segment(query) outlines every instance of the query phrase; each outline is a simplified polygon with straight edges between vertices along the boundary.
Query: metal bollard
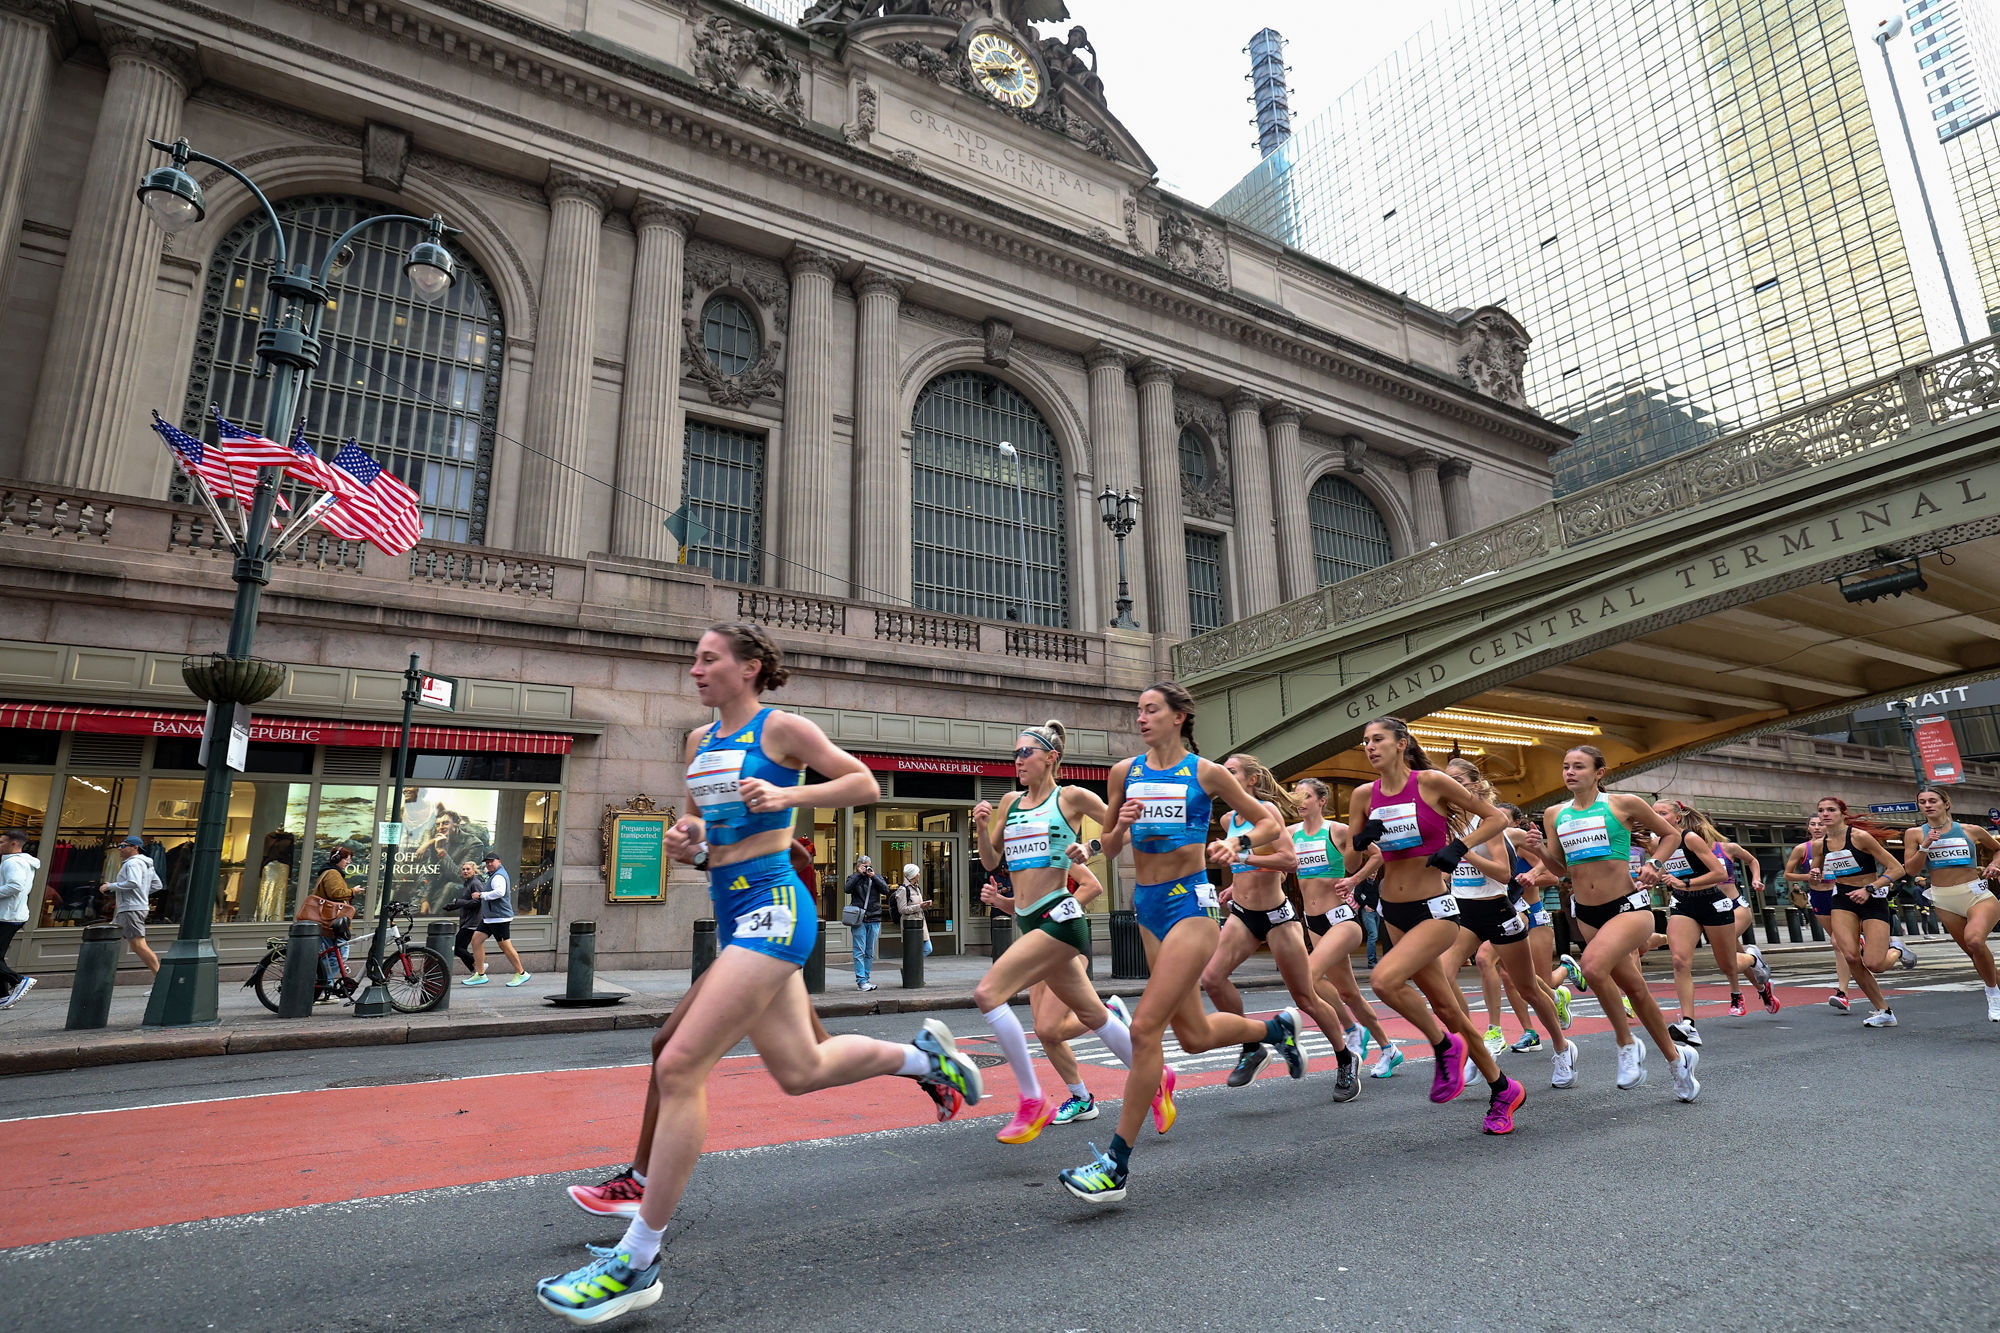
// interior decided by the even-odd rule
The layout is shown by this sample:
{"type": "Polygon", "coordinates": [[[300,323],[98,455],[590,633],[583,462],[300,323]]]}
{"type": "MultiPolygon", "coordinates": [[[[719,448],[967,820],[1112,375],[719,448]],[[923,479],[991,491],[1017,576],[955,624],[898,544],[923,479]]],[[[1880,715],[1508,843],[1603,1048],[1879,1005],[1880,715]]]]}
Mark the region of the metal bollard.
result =
{"type": "Polygon", "coordinates": [[[68,1009],[66,1028],[71,1030],[104,1028],[108,1022],[119,956],[122,948],[119,932],[114,924],[99,924],[84,927],[68,1009]]]}
{"type": "Polygon", "coordinates": [[[826,959],[828,924],[822,919],[818,924],[814,946],[805,963],[803,970],[804,983],[809,994],[824,994],[826,989],[826,959]]]}
{"type": "Polygon", "coordinates": [[[448,1011],[451,992],[457,987],[451,983],[450,974],[458,926],[449,921],[431,921],[427,927],[425,945],[446,960],[447,982],[439,999],[429,1012],[440,1013],[448,1011]]]}
{"type": "Polygon", "coordinates": [[[1757,913],[1761,918],[1765,943],[1774,945],[1779,943],[1777,918],[1769,905],[1759,905],[1757,913]]]}
{"type": "Polygon", "coordinates": [[[718,950],[717,925],[714,919],[696,919],[693,934],[690,985],[715,961],[718,950]]]}
{"type": "Polygon", "coordinates": [[[1003,912],[995,912],[989,919],[989,957],[999,959],[1013,943],[1015,931],[1015,922],[1012,916],[1003,912]]]}
{"type": "Polygon", "coordinates": [[[315,994],[319,979],[319,956],[323,939],[320,924],[312,921],[293,921],[289,930],[278,1014],[279,1018],[300,1018],[310,1016],[313,1010],[315,994]]]}
{"type": "Polygon", "coordinates": [[[590,1000],[595,993],[594,975],[596,934],[594,921],[575,921],[571,923],[565,997],[572,1001],[590,1000]]]}
{"type": "Polygon", "coordinates": [[[1110,913],[1111,959],[1111,975],[1115,978],[1143,978],[1149,976],[1149,969],[1146,959],[1136,912],[1129,909],[1115,910],[1110,913]]]}
{"type": "Polygon", "coordinates": [[[1786,929],[1790,942],[1795,944],[1803,942],[1801,915],[1799,910],[1793,907],[1786,907],[1786,929]]]}
{"type": "Polygon", "coordinates": [[[1817,917],[1808,916],[1805,923],[1810,927],[1811,936],[1815,942],[1823,942],[1827,939],[1825,932],[1819,923],[1817,917]]]}
{"type": "Polygon", "coordinates": [[[902,925],[902,988],[907,989],[923,988],[925,984],[923,946],[925,941],[924,926],[922,920],[905,920],[902,925]]]}

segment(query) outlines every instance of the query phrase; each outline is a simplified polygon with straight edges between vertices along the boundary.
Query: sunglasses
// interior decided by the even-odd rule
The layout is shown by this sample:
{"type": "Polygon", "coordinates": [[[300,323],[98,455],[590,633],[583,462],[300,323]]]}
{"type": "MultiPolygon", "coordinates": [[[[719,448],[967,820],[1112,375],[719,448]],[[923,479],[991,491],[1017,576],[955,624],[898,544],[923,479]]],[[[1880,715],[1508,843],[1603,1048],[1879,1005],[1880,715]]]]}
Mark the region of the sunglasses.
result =
{"type": "Polygon", "coordinates": [[[1014,759],[1018,761],[1028,759],[1042,753],[1054,753],[1046,746],[1025,746],[1016,748],[1013,752],[1014,759]]]}

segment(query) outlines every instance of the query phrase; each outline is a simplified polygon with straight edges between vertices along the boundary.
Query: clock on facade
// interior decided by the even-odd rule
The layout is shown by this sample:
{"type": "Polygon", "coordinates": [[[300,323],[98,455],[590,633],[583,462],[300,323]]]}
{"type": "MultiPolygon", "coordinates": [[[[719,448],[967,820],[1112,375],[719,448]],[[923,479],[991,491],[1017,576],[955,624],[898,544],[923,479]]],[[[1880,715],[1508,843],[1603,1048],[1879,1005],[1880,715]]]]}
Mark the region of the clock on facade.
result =
{"type": "Polygon", "coordinates": [[[1022,47],[1001,33],[988,31],[976,34],[968,45],[967,54],[971,69],[980,87],[996,100],[1019,109],[1034,105],[1042,90],[1042,76],[1034,61],[1022,47]]]}

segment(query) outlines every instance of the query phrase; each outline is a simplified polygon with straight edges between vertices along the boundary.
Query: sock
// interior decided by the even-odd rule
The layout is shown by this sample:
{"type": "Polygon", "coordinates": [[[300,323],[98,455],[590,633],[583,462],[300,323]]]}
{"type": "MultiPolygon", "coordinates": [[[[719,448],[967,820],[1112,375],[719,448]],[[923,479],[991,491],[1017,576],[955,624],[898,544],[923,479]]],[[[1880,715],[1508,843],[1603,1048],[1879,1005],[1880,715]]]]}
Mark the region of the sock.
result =
{"type": "Polygon", "coordinates": [[[1009,1006],[1004,1004],[982,1015],[992,1030],[1016,1077],[1020,1095],[1025,1100],[1037,1099],[1043,1094],[1029,1054],[1024,1031],[1009,1006]]]}
{"type": "Polygon", "coordinates": [[[646,1225],[641,1217],[634,1216],[618,1248],[629,1256],[632,1266],[636,1268],[644,1268],[652,1264],[659,1254],[663,1229],[656,1230],[646,1225]]]}
{"type": "Polygon", "coordinates": [[[1491,1079],[1487,1080],[1491,1089],[1496,1094],[1505,1089],[1509,1080],[1503,1070],[1498,1079],[1491,1079]]]}
{"type": "MultiPolygon", "coordinates": [[[[1282,1046],[1285,1034],[1282,1026],[1275,1015],[1270,1019],[1266,1020],[1265,1027],[1265,1042],[1275,1046],[1282,1046]]],[[[1250,1044],[1246,1044],[1246,1050],[1250,1048],[1250,1044]]]]}
{"type": "Polygon", "coordinates": [[[1118,1173],[1122,1175],[1128,1172],[1132,1147],[1119,1135],[1114,1135],[1109,1146],[1109,1154],[1118,1173]]]}
{"type": "Polygon", "coordinates": [[[1070,1083],[1066,1085],[1068,1090],[1074,1097],[1087,1101],[1091,1099],[1087,1086],[1082,1083],[1070,1083]]]}
{"type": "Polygon", "coordinates": [[[904,1044],[901,1048],[903,1052],[903,1064],[898,1072],[898,1076],[909,1077],[920,1077],[929,1073],[931,1068],[929,1055],[913,1045],[904,1044]]]}
{"type": "Polygon", "coordinates": [[[2000,998],[2000,987],[1992,986],[1984,987],[1986,995],[1990,998],[2000,998]]]}
{"type": "Polygon", "coordinates": [[[1743,996],[1740,991],[1731,991],[1730,996],[1732,1002],[1741,1002],[1743,996]]]}
{"type": "Polygon", "coordinates": [[[1352,1052],[1343,1044],[1336,1044],[1334,1049],[1339,1067],[1344,1069],[1352,1064],[1354,1059],[1352,1052]]]}
{"type": "Polygon", "coordinates": [[[1129,1030],[1116,1014],[1107,1010],[1107,1020],[1105,1025],[1096,1030],[1096,1034],[1112,1052],[1129,1068],[1132,1061],[1132,1045],[1129,1030]]]}
{"type": "Polygon", "coordinates": [[[1436,1058],[1441,1062],[1449,1058],[1450,1034],[1447,1034],[1445,1038],[1432,1044],[1436,1058]]]}
{"type": "Polygon", "coordinates": [[[634,1181],[643,1189],[646,1184],[647,1178],[644,1173],[634,1168],[630,1173],[634,1181]]]}

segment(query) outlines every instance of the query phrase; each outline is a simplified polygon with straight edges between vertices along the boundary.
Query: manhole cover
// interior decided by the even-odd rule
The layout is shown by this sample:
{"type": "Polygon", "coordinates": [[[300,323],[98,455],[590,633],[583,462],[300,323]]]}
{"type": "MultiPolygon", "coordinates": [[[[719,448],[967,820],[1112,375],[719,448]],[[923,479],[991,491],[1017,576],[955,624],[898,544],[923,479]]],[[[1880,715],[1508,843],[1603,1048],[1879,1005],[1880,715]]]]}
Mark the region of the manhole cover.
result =
{"type": "Polygon", "coordinates": [[[1006,1058],[1002,1055],[960,1051],[979,1068],[989,1068],[1005,1064],[1006,1058]]]}

